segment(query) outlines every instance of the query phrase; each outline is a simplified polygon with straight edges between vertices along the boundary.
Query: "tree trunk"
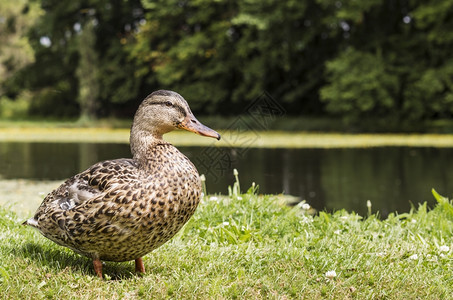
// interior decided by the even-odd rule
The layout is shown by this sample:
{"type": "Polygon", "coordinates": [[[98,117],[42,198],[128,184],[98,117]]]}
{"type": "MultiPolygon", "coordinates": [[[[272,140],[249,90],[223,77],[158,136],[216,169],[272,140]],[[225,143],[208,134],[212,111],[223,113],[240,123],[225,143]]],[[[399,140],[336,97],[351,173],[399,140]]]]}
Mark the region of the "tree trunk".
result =
{"type": "Polygon", "coordinates": [[[93,20],[88,20],[83,27],[79,37],[79,62],[76,73],[79,81],[79,91],[78,100],[81,110],[80,119],[85,120],[91,120],[96,119],[97,115],[98,101],[99,92],[100,88],[99,83],[99,57],[95,47],[96,41],[95,26],[93,20]]]}

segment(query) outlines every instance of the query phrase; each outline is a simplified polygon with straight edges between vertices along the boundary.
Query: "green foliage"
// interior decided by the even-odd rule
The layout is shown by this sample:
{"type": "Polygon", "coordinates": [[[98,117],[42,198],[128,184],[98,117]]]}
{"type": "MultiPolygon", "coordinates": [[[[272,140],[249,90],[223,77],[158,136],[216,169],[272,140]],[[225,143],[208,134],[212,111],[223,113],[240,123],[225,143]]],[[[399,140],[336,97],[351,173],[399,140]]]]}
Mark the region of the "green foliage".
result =
{"type": "Polygon", "coordinates": [[[89,20],[84,24],[79,37],[78,46],[80,55],[78,67],[76,73],[79,83],[79,89],[78,102],[80,103],[81,111],[81,119],[96,119],[97,100],[99,96],[99,58],[95,48],[96,40],[94,20],[89,20]]]}
{"type": "Polygon", "coordinates": [[[343,20],[350,20],[356,23],[362,23],[366,14],[382,5],[386,1],[380,0],[358,1],[352,1],[340,2],[333,0],[317,0],[316,2],[321,4],[324,8],[328,9],[332,9],[333,14],[337,18],[343,20]]]}
{"type": "Polygon", "coordinates": [[[328,103],[327,108],[330,112],[339,113],[355,120],[364,115],[381,117],[390,114],[395,108],[394,100],[397,88],[397,77],[389,73],[386,69],[386,65],[379,53],[374,54],[363,52],[351,48],[348,49],[334,60],[330,61],[326,64],[326,68],[328,76],[327,79],[330,84],[321,89],[321,98],[328,103]]]}
{"type": "Polygon", "coordinates": [[[72,117],[77,115],[79,108],[73,97],[77,91],[70,81],[62,79],[62,80],[56,82],[54,87],[44,87],[34,93],[34,97],[30,103],[29,111],[31,115],[49,117],[49,116],[60,117],[72,117]]]}
{"type": "Polygon", "coordinates": [[[292,1],[194,1],[182,3],[178,1],[144,1],[143,5],[148,11],[146,23],[140,29],[131,45],[131,56],[135,58],[138,65],[140,76],[153,76],[158,86],[178,90],[189,100],[194,110],[211,113],[215,111],[230,113],[243,112],[244,105],[233,104],[230,102],[250,102],[267,90],[275,97],[285,102],[294,103],[296,108],[308,107],[314,96],[315,90],[320,83],[324,56],[312,57],[312,51],[330,52],[327,48],[322,50],[311,47],[312,43],[319,43],[316,30],[323,24],[303,23],[303,19],[310,14],[313,19],[320,13],[318,5],[292,1]],[[301,102],[301,97],[307,97],[307,103],[301,102]]]}
{"type": "Polygon", "coordinates": [[[133,75],[133,66],[128,64],[127,55],[122,47],[128,37],[138,25],[138,20],[142,18],[140,0],[122,1],[123,0],[108,1],[88,0],[68,3],[52,0],[40,0],[41,9],[45,12],[33,27],[29,29],[28,37],[35,51],[36,61],[15,74],[8,86],[8,93],[15,94],[17,90],[27,89],[33,92],[36,96],[31,104],[31,113],[35,115],[74,116],[85,112],[84,105],[79,105],[78,99],[84,104],[88,97],[92,97],[96,103],[90,100],[91,105],[90,112],[96,110],[96,115],[106,116],[119,104],[136,101],[138,92],[137,88],[140,84],[133,75]],[[87,31],[93,31],[92,41],[87,42],[87,31]],[[86,25],[89,20],[93,23],[93,29],[86,25]],[[43,38],[47,39],[48,44],[40,43],[43,38]],[[86,41],[79,44],[81,39],[86,41]]]}
{"type": "Polygon", "coordinates": [[[20,98],[16,99],[17,100],[12,100],[4,96],[0,98],[0,119],[21,119],[27,117],[28,115],[30,100],[28,93],[23,93],[20,98]]]}
{"type": "Polygon", "coordinates": [[[426,69],[424,73],[412,84],[411,88],[405,91],[405,96],[413,101],[408,101],[405,107],[405,109],[409,110],[412,117],[418,119],[435,114],[445,117],[450,116],[453,112],[453,60],[449,60],[443,65],[438,68],[426,69]]]}
{"type": "Polygon", "coordinates": [[[403,1],[382,0],[358,1],[315,0],[309,1],[246,0],[188,1],[139,0],[121,1],[87,0],[68,3],[55,0],[21,0],[19,6],[9,0],[0,6],[6,13],[8,21],[0,24],[6,29],[1,33],[0,73],[4,72],[2,91],[11,99],[17,98],[24,89],[36,96],[30,104],[30,113],[34,115],[68,115],[87,114],[84,103],[92,103],[91,116],[122,115],[131,116],[139,100],[154,90],[163,88],[176,90],[189,100],[195,113],[231,115],[244,112],[245,107],[265,91],[281,104],[289,114],[318,116],[328,114],[339,116],[360,129],[361,120],[380,121],[373,126],[385,129],[390,125],[397,129],[418,124],[425,120],[447,119],[453,117],[453,63],[450,52],[453,46],[453,0],[403,1]],[[90,30],[94,33],[91,43],[78,43],[90,30]],[[88,49],[97,62],[92,64],[85,61],[88,49]],[[92,30],[84,25],[94,21],[92,30]],[[43,38],[51,44],[39,43],[43,38]]]}
{"type": "Polygon", "coordinates": [[[190,100],[191,107],[195,110],[203,110],[212,113],[217,102],[229,100],[230,93],[228,89],[232,82],[235,71],[228,61],[234,59],[233,46],[226,33],[231,25],[228,20],[234,8],[228,1],[190,1],[183,4],[179,1],[143,1],[144,7],[148,9],[147,22],[142,26],[129,46],[131,54],[137,64],[137,73],[144,77],[153,77],[153,84],[162,87],[176,90],[190,100]]]}
{"type": "Polygon", "coordinates": [[[42,11],[37,3],[26,0],[4,0],[0,2],[0,96],[4,95],[5,89],[1,86],[7,83],[7,79],[14,76],[15,72],[34,62],[34,51],[31,46],[27,34],[28,30],[34,26],[42,11]]]}
{"type": "MultiPolygon", "coordinates": [[[[444,0],[442,1],[416,1],[418,2],[412,13],[417,22],[416,23],[417,28],[428,31],[427,40],[438,45],[447,45],[453,43],[453,32],[450,30],[453,23],[451,19],[453,0],[444,0]]],[[[448,49],[441,49],[444,51],[448,49]]]]}
{"type": "MultiPolygon", "coordinates": [[[[344,44],[339,49],[338,56],[326,64],[328,84],[321,89],[321,99],[327,103],[327,110],[334,113],[340,113],[345,119],[358,121],[362,118],[377,118],[396,123],[400,126],[402,122],[411,121],[415,123],[425,119],[452,117],[451,103],[452,99],[451,61],[446,51],[452,46],[451,33],[446,33],[446,28],[450,28],[453,24],[446,16],[452,14],[451,1],[418,1],[390,3],[392,1],[371,1],[360,4],[356,1],[346,2],[336,7],[335,22],[340,25],[337,34],[344,35],[344,44]]],[[[321,1],[324,5],[329,1],[321,1]]]]}

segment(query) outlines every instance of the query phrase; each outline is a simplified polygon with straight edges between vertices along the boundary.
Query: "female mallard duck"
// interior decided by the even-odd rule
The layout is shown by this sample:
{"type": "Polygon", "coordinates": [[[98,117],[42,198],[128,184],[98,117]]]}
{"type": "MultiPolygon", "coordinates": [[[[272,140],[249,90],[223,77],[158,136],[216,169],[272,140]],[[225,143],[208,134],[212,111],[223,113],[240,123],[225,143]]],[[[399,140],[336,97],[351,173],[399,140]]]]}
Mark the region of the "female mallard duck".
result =
{"type": "Polygon", "coordinates": [[[143,101],[136,112],[131,130],[130,142],[133,159],[117,159],[97,163],[85,171],[70,178],[54,191],[47,195],[33,217],[23,223],[38,229],[44,236],[57,243],[93,259],[94,268],[97,275],[102,278],[102,260],[113,261],[124,261],[135,260],[136,272],[144,272],[142,257],[174,236],[195,212],[201,196],[201,184],[198,172],[189,159],[169,143],[163,140],[162,135],[177,128],[184,129],[205,136],[220,139],[220,135],[215,131],[201,124],[194,116],[184,98],[176,92],[161,90],[152,93],[143,101]]]}

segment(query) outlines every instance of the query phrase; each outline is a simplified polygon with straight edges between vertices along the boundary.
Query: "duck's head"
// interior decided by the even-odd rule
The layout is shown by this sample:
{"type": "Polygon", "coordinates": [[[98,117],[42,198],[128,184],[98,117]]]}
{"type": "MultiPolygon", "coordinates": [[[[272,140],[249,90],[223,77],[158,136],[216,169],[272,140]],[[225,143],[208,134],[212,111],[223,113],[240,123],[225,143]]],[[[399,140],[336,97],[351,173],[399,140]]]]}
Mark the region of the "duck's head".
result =
{"type": "Polygon", "coordinates": [[[182,96],[175,92],[166,90],[158,90],[146,97],[139,107],[134,118],[133,128],[151,133],[160,137],[164,134],[179,128],[196,133],[200,135],[220,139],[220,135],[215,131],[207,127],[197,120],[191,111],[187,102],[182,96]]]}

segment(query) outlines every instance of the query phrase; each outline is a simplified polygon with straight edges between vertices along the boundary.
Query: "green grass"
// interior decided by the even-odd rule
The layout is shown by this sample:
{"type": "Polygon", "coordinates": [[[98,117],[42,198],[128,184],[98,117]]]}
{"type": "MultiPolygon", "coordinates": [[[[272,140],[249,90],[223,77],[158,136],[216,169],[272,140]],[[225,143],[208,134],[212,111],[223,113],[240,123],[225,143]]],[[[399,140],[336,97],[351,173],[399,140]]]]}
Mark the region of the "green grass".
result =
{"type": "MultiPolygon", "coordinates": [[[[216,141],[210,138],[202,137],[189,132],[177,130],[164,136],[166,140],[178,146],[200,146],[241,147],[299,148],[339,148],[362,147],[402,146],[421,147],[453,147],[453,135],[449,134],[352,134],[330,133],[289,132],[273,131],[219,131],[222,136],[221,141],[216,141]]],[[[0,141],[5,142],[55,142],[78,143],[82,142],[109,143],[129,143],[129,129],[115,129],[103,127],[90,127],[86,128],[76,127],[72,128],[54,127],[0,127],[0,141]]]]}
{"type": "MultiPolygon", "coordinates": [[[[330,132],[361,133],[453,133],[453,120],[449,119],[429,120],[413,122],[404,121],[399,123],[392,122],[388,120],[367,118],[353,124],[344,122],[341,118],[332,116],[301,116],[287,115],[279,117],[264,114],[260,117],[244,114],[231,116],[215,115],[197,115],[197,118],[203,123],[220,130],[224,130],[239,127],[252,128],[258,130],[285,131],[330,132]]],[[[74,128],[78,127],[91,128],[120,128],[129,129],[133,118],[117,118],[113,117],[103,118],[96,120],[83,120],[75,118],[35,117],[26,115],[15,117],[1,117],[1,100],[0,98],[0,128],[10,128],[14,127],[31,128],[74,128]]],[[[7,107],[4,111],[11,110],[12,107],[7,107]]]]}
{"type": "Polygon", "coordinates": [[[218,299],[400,299],[445,299],[453,295],[453,205],[449,200],[437,195],[438,203],[433,209],[428,209],[425,204],[407,214],[391,215],[383,221],[376,214],[363,218],[354,213],[339,211],[332,214],[321,212],[314,217],[300,205],[292,208],[286,206],[281,197],[257,195],[254,188],[240,195],[238,181],[230,190],[230,196],[206,196],[195,215],[176,237],[144,258],[147,271],[142,277],[133,273],[133,263],[106,263],[104,270],[107,280],[99,280],[94,274],[90,260],[49,241],[30,228],[19,225],[22,221],[12,211],[0,209],[0,299],[157,299],[161,298],[218,299]],[[336,271],[336,277],[325,276],[328,271],[336,271]]]}
{"type": "MultiPolygon", "coordinates": [[[[336,133],[330,129],[323,133],[312,131],[316,129],[306,127],[306,131],[288,131],[266,130],[254,130],[250,127],[234,130],[229,127],[244,127],[241,122],[235,122],[236,118],[215,118],[207,117],[202,121],[207,125],[218,130],[223,138],[219,141],[195,135],[186,131],[175,131],[165,135],[165,139],[178,146],[208,146],[213,145],[221,147],[257,147],[280,148],[335,148],[368,147],[402,146],[417,147],[453,147],[453,134],[425,133],[336,133]],[[220,128],[230,128],[229,130],[220,128]]],[[[22,121],[0,120],[0,141],[7,142],[58,142],[77,143],[84,142],[107,143],[128,143],[131,120],[115,119],[105,119],[91,122],[71,121],[44,121],[40,120],[22,121]]],[[[310,123],[312,120],[286,118],[278,121],[283,123],[306,122],[310,123]]],[[[276,127],[286,129],[283,125],[276,127]]],[[[336,125],[337,130],[341,131],[340,127],[336,125]]],[[[442,132],[440,129],[432,132],[442,132]]]]}

